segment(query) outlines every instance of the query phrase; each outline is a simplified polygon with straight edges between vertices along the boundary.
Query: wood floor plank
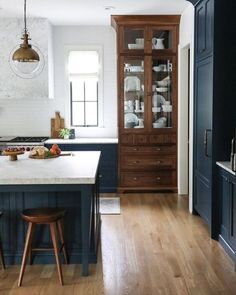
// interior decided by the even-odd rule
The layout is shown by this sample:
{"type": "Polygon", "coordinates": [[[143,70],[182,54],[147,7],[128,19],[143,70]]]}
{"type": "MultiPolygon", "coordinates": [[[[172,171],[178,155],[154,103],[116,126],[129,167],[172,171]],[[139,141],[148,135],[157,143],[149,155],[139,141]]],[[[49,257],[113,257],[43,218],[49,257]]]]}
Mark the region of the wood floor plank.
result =
{"type": "Polygon", "coordinates": [[[216,240],[210,239],[208,229],[200,217],[188,213],[188,198],[174,194],[165,194],[121,194],[121,215],[102,215],[101,246],[98,263],[90,266],[90,276],[81,278],[81,265],[62,265],[65,286],[59,286],[55,265],[39,265],[27,266],[22,288],[18,288],[17,283],[19,272],[19,266],[8,266],[5,271],[0,271],[0,295],[85,295],[195,295],[236,295],[236,276],[233,263],[216,240]]]}

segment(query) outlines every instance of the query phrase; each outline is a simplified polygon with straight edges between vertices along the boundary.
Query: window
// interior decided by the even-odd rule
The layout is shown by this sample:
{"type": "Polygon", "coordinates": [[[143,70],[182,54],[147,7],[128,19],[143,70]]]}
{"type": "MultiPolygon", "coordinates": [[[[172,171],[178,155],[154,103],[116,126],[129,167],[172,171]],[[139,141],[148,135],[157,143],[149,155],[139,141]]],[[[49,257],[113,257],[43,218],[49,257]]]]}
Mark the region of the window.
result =
{"type": "Polygon", "coordinates": [[[99,52],[95,50],[81,50],[77,51],[70,51],[69,56],[69,69],[70,91],[70,99],[71,111],[70,115],[71,121],[71,126],[78,127],[76,126],[89,127],[94,127],[98,126],[99,118],[98,119],[99,91],[99,52]]]}

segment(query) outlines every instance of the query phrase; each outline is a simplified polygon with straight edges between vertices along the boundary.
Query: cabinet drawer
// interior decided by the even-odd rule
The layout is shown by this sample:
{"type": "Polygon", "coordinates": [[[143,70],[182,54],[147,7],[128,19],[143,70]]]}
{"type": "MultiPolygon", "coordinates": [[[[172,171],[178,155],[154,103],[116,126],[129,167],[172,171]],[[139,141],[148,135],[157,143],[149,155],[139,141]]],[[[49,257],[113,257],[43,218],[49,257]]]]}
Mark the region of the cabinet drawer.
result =
{"type": "Polygon", "coordinates": [[[176,143],[176,135],[174,134],[161,134],[159,135],[150,135],[150,136],[149,140],[150,144],[161,144],[176,143]]]}
{"type": "Polygon", "coordinates": [[[174,154],[176,151],[176,146],[174,145],[158,145],[156,146],[122,146],[121,149],[121,153],[124,154],[128,153],[137,154],[141,153],[146,154],[174,154]]]}
{"type": "Polygon", "coordinates": [[[121,176],[121,185],[124,186],[141,187],[172,187],[176,186],[176,172],[174,171],[159,171],[161,172],[151,173],[122,173],[121,176]]]}
{"type": "Polygon", "coordinates": [[[164,169],[175,169],[176,167],[176,162],[175,158],[167,157],[151,157],[145,158],[143,157],[141,158],[129,156],[123,156],[121,162],[121,169],[147,169],[151,170],[164,169]]]}

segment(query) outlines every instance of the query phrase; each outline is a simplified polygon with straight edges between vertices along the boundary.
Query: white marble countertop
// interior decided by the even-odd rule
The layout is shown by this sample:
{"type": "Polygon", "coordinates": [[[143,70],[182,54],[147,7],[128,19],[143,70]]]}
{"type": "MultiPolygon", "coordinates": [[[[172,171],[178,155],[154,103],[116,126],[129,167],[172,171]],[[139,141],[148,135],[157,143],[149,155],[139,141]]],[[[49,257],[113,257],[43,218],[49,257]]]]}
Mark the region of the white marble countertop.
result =
{"type": "Polygon", "coordinates": [[[62,144],[111,144],[115,143],[114,144],[118,143],[118,138],[76,138],[74,139],[47,139],[49,140],[45,141],[45,144],[55,144],[53,143],[62,144]]]}
{"type": "Polygon", "coordinates": [[[227,171],[233,175],[236,175],[236,172],[232,171],[230,161],[225,162],[227,161],[222,162],[224,161],[221,162],[219,161],[217,162],[216,163],[216,164],[227,171]]]}
{"type": "Polygon", "coordinates": [[[85,151],[75,152],[73,151],[71,156],[61,156],[56,158],[44,159],[30,159],[28,152],[22,155],[18,155],[18,161],[10,161],[8,156],[0,156],[0,185],[15,184],[95,184],[96,176],[100,155],[100,151],[85,151]]]}

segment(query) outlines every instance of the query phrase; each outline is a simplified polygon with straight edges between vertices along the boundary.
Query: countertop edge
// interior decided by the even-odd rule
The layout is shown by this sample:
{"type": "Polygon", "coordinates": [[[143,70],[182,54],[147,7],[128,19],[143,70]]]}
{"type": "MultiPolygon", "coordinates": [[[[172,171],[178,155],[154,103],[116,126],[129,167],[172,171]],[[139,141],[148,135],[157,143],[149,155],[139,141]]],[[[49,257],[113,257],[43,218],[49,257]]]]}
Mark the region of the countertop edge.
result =
{"type": "Polygon", "coordinates": [[[118,138],[76,138],[74,139],[49,139],[44,142],[44,144],[55,144],[53,143],[62,144],[118,144],[118,138]]]}
{"type": "Polygon", "coordinates": [[[232,169],[230,167],[230,163],[229,161],[225,162],[227,161],[222,162],[224,161],[220,162],[222,161],[217,161],[216,164],[217,165],[233,175],[236,176],[236,172],[232,171],[232,169]]]}

